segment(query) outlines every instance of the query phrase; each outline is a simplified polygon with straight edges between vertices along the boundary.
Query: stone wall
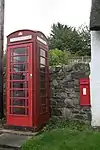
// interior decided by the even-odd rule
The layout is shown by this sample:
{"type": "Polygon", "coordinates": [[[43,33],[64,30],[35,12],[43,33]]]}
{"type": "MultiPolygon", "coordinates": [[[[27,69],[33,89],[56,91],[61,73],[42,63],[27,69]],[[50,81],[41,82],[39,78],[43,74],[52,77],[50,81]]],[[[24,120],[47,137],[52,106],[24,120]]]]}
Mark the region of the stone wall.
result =
{"type": "Polygon", "coordinates": [[[53,116],[59,117],[63,119],[81,120],[89,123],[91,119],[91,114],[90,107],[86,106],[80,106],[80,95],[79,82],[80,78],[87,78],[89,75],[89,65],[85,63],[78,63],[74,64],[71,64],[67,66],[58,67],[50,68],[51,78],[52,97],[51,99],[52,115],[53,116]]]}
{"type": "Polygon", "coordinates": [[[76,56],[78,57],[73,57],[68,59],[68,64],[83,63],[89,63],[91,61],[91,57],[89,56],[84,56],[80,57],[76,56]]]}

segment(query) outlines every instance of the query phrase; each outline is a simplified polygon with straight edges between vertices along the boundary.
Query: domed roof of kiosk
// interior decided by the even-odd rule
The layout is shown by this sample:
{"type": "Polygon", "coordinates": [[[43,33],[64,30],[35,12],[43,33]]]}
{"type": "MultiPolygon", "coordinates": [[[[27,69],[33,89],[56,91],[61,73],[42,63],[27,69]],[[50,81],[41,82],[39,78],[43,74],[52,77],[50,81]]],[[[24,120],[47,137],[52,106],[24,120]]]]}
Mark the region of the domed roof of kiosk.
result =
{"type": "Polygon", "coordinates": [[[7,36],[7,37],[12,35],[13,34],[17,32],[29,31],[30,32],[36,33],[40,33],[47,39],[46,35],[42,32],[37,30],[24,29],[19,29],[21,30],[17,30],[13,32],[8,35],[7,36]]]}

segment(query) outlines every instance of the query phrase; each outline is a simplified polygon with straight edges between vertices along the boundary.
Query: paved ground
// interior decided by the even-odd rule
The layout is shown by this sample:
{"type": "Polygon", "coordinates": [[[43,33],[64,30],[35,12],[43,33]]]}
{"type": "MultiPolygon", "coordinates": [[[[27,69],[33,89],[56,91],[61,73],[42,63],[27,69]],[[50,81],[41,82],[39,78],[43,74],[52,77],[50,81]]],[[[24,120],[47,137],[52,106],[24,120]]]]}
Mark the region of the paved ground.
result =
{"type": "Polygon", "coordinates": [[[8,130],[4,129],[1,120],[0,122],[0,150],[16,150],[20,149],[20,148],[22,145],[23,144],[29,139],[33,136],[34,136],[39,133],[26,132],[22,131],[20,131],[8,130]]]}
{"type": "Polygon", "coordinates": [[[4,148],[0,147],[0,150],[17,150],[19,149],[11,148],[4,148]]]}
{"type": "Polygon", "coordinates": [[[20,149],[22,145],[23,144],[29,139],[33,136],[19,135],[19,134],[5,133],[1,133],[0,136],[0,150],[9,150],[20,149]],[[3,148],[4,147],[6,148],[3,148]]]}
{"type": "Polygon", "coordinates": [[[0,148],[0,150],[16,150],[14,149],[8,148],[10,149],[6,148],[0,148]]]}

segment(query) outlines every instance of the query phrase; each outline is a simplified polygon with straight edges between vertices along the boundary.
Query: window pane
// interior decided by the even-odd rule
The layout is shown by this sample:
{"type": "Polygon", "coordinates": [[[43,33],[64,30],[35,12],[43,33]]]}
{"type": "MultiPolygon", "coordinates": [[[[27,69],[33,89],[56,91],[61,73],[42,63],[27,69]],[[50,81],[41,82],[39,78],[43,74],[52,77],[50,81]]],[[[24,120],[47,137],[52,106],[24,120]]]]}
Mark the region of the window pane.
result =
{"type": "Polygon", "coordinates": [[[40,57],[40,64],[41,64],[45,65],[46,63],[46,59],[42,57],[40,57]]]}
{"type": "Polygon", "coordinates": [[[40,89],[40,95],[41,97],[45,96],[45,89],[40,89]]]}
{"type": "Polygon", "coordinates": [[[40,88],[43,89],[45,88],[45,81],[40,81],[40,88]]]}
{"type": "Polygon", "coordinates": [[[13,97],[28,97],[28,91],[26,90],[27,91],[23,90],[13,90],[10,92],[10,96],[13,97]]]}
{"type": "Polygon", "coordinates": [[[10,87],[11,88],[28,88],[28,82],[21,82],[23,81],[19,82],[18,81],[16,82],[11,82],[10,87]]]}
{"type": "Polygon", "coordinates": [[[14,56],[16,55],[25,54],[27,53],[27,48],[23,47],[19,48],[21,47],[17,48],[11,49],[11,55],[15,55],[14,56]]]}
{"type": "Polygon", "coordinates": [[[25,64],[12,64],[11,62],[10,68],[10,72],[14,72],[27,71],[28,70],[26,62],[25,64]]]}
{"type": "Polygon", "coordinates": [[[11,65],[11,71],[17,72],[22,71],[27,71],[27,67],[26,64],[13,64],[15,65],[11,65]]]}
{"type": "Polygon", "coordinates": [[[42,113],[45,112],[46,112],[46,106],[42,106],[42,113]]]}
{"type": "Polygon", "coordinates": [[[18,56],[14,57],[11,57],[11,62],[15,62],[13,63],[20,62],[27,62],[27,56],[18,56]]]}
{"type": "Polygon", "coordinates": [[[41,97],[40,100],[41,98],[41,103],[44,104],[46,104],[46,97],[41,97]]]}
{"type": "Polygon", "coordinates": [[[15,73],[10,75],[10,80],[23,80],[27,79],[27,73],[15,73]]]}
{"type": "Polygon", "coordinates": [[[42,49],[40,49],[40,56],[46,57],[45,56],[45,51],[42,49]]]}
{"type": "Polygon", "coordinates": [[[40,65],[40,72],[44,72],[45,74],[46,66],[40,65]]]}
{"type": "Polygon", "coordinates": [[[40,81],[44,81],[45,83],[45,73],[40,72],[40,81]]]}
{"type": "Polygon", "coordinates": [[[24,115],[25,113],[25,108],[12,108],[12,112],[13,114],[17,114],[24,115]]]}
{"type": "MultiPolygon", "coordinates": [[[[25,101],[26,103],[27,104],[27,99],[13,99],[12,102],[12,106],[16,105],[17,106],[25,106],[25,101]]],[[[29,105],[27,105],[27,106],[28,106],[29,105]]]]}

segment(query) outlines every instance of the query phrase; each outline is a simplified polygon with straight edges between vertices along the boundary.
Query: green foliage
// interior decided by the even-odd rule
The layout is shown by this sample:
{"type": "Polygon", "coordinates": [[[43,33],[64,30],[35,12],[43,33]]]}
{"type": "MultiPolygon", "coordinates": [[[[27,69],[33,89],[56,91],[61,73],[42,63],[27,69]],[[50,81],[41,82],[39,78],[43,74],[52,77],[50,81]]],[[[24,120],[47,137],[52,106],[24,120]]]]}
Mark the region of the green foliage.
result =
{"type": "Polygon", "coordinates": [[[71,53],[67,51],[63,51],[56,49],[52,49],[54,50],[50,50],[49,53],[49,65],[51,66],[55,66],[59,65],[68,64],[68,60],[70,56],[71,58],[71,53]]]}
{"type": "Polygon", "coordinates": [[[54,118],[52,118],[49,122],[43,129],[43,131],[50,131],[54,129],[65,128],[69,128],[69,129],[81,131],[88,130],[88,125],[83,122],[84,121],[74,120],[65,120],[54,118]]]}
{"type": "Polygon", "coordinates": [[[52,120],[51,124],[48,125],[51,125],[56,124],[56,128],[52,130],[47,130],[41,134],[37,136],[34,137],[28,141],[22,146],[22,150],[99,150],[100,148],[100,132],[95,132],[91,130],[89,130],[85,127],[84,129],[80,130],[78,130],[80,126],[84,126],[84,124],[79,122],[72,122],[72,123],[67,121],[63,122],[58,121],[55,119],[56,120],[52,120]],[[58,126],[57,124],[58,122],[58,126]]]}
{"type": "Polygon", "coordinates": [[[81,55],[81,56],[85,55],[90,56],[91,54],[91,37],[89,29],[87,26],[82,25],[82,26],[79,27],[78,32],[80,36],[80,37],[82,40],[82,48],[78,53],[77,51],[77,55],[81,55]]]}
{"type": "Polygon", "coordinates": [[[49,49],[57,49],[55,48],[62,50],[62,51],[65,50],[71,52],[72,54],[76,54],[77,52],[77,55],[82,56],[89,55],[89,57],[91,53],[90,42],[90,34],[89,30],[87,26],[81,26],[77,31],[76,28],[70,27],[66,26],[68,25],[63,25],[59,23],[55,24],[53,24],[51,31],[51,33],[49,37],[48,38],[49,49]]]}

